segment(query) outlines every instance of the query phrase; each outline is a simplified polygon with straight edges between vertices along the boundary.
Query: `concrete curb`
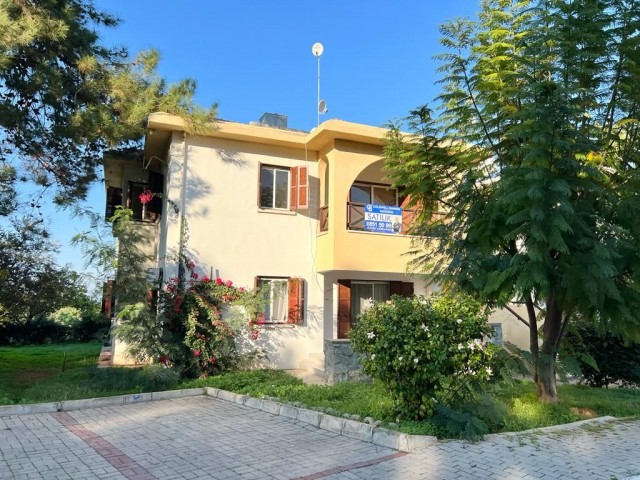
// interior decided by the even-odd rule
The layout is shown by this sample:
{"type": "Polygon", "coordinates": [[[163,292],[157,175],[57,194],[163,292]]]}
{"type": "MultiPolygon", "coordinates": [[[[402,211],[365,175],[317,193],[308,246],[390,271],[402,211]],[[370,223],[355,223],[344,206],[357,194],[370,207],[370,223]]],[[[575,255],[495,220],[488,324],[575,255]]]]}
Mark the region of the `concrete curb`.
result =
{"type": "MultiPolygon", "coordinates": [[[[424,435],[411,435],[353,420],[337,417],[309,409],[298,407],[267,398],[261,399],[210,387],[144,393],[45,403],[9,405],[0,406],[0,416],[21,415],[43,413],[50,413],[162,400],[204,395],[231,402],[314,426],[327,431],[377,445],[405,452],[409,452],[439,444],[437,437],[424,435]]],[[[579,429],[588,424],[616,421],[616,417],[604,416],[572,423],[539,428],[516,432],[510,432],[484,435],[484,440],[490,441],[527,435],[579,429]]]]}
{"type": "Polygon", "coordinates": [[[439,442],[435,436],[417,435],[411,435],[375,426],[361,422],[330,415],[316,411],[298,407],[267,398],[261,399],[238,394],[210,387],[205,387],[206,395],[284,417],[314,426],[327,431],[377,445],[405,452],[410,452],[417,449],[435,445],[439,442]]]}
{"type": "Polygon", "coordinates": [[[42,413],[49,413],[94,408],[144,402],[158,400],[165,400],[170,399],[206,395],[205,388],[192,388],[194,389],[175,390],[147,393],[143,393],[84,399],[34,404],[28,404],[6,405],[0,406],[0,416],[19,415],[42,413]]]}

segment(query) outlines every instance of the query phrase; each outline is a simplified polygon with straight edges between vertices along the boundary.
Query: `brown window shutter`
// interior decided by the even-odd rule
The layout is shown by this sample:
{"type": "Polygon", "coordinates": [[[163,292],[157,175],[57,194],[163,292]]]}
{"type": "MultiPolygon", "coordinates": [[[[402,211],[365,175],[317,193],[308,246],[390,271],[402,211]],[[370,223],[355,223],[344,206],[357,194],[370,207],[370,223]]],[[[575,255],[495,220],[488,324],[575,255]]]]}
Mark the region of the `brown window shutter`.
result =
{"type": "Polygon", "coordinates": [[[294,210],[298,209],[298,188],[299,172],[298,167],[292,167],[290,170],[290,209],[294,210]]]}
{"type": "Polygon", "coordinates": [[[102,308],[102,312],[106,318],[112,318],[115,308],[115,303],[114,288],[115,284],[114,280],[109,280],[103,284],[103,293],[102,308]]]}
{"type": "Polygon", "coordinates": [[[302,166],[298,168],[298,190],[297,209],[309,209],[309,188],[308,171],[308,167],[302,166]]]}
{"type": "Polygon", "coordinates": [[[304,279],[300,278],[288,278],[288,323],[297,324],[302,324],[304,317],[304,279]]]}
{"type": "Polygon", "coordinates": [[[414,284],[411,282],[402,282],[401,293],[402,297],[409,297],[413,296],[414,292],[414,284]]]}
{"type": "Polygon", "coordinates": [[[259,162],[258,164],[257,195],[257,204],[259,208],[263,208],[262,201],[262,168],[263,164],[259,162]]]}
{"type": "Polygon", "coordinates": [[[405,297],[409,297],[413,295],[414,291],[414,284],[410,282],[392,281],[388,283],[390,283],[390,295],[397,295],[405,297]]]}
{"type": "Polygon", "coordinates": [[[347,338],[351,325],[351,303],[350,294],[351,280],[338,280],[338,338],[341,339],[347,338]]]}
{"type": "Polygon", "coordinates": [[[390,295],[402,295],[402,283],[404,282],[398,281],[391,281],[390,284],[390,295]]]}
{"type": "Polygon", "coordinates": [[[109,186],[107,189],[107,197],[105,215],[105,219],[108,220],[114,215],[116,210],[116,206],[122,206],[122,189],[117,187],[109,186]]]}
{"type": "Polygon", "coordinates": [[[417,214],[417,208],[415,205],[412,207],[408,207],[411,201],[411,197],[412,196],[408,195],[403,198],[401,202],[402,212],[402,233],[407,235],[414,226],[417,214]]]}
{"type": "Polygon", "coordinates": [[[148,308],[154,310],[157,308],[158,290],[156,289],[149,289],[148,291],[147,289],[146,299],[146,303],[148,308]]]}
{"type": "Polygon", "coordinates": [[[155,194],[151,201],[147,206],[147,211],[153,213],[162,214],[162,197],[164,189],[164,175],[160,173],[152,171],[149,171],[149,189],[155,194]]]}

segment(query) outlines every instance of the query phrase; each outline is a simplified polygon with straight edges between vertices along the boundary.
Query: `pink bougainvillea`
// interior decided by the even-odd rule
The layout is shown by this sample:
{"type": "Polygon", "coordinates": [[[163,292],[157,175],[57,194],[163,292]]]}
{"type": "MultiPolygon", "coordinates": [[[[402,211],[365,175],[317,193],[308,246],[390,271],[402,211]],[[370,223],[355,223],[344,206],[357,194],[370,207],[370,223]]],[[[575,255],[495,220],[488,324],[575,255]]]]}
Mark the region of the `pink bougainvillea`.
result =
{"type": "Polygon", "coordinates": [[[151,190],[147,189],[144,192],[139,195],[140,202],[144,205],[148,204],[149,203],[153,200],[154,194],[151,190]]]}
{"type": "MultiPolygon", "coordinates": [[[[200,276],[195,272],[196,264],[190,260],[184,262],[185,271],[182,282],[178,277],[170,278],[161,297],[160,307],[163,313],[168,341],[172,342],[171,363],[181,369],[183,373],[194,378],[212,375],[234,367],[239,359],[236,347],[236,335],[241,328],[237,322],[230,324],[223,317],[222,312],[226,307],[236,304],[241,305],[247,317],[247,321],[244,325],[249,331],[249,337],[254,340],[258,339],[260,323],[256,313],[258,309],[259,297],[252,291],[234,286],[233,282],[217,277],[214,282],[209,276],[200,276]]],[[[159,357],[161,364],[166,356],[159,357]]]]}

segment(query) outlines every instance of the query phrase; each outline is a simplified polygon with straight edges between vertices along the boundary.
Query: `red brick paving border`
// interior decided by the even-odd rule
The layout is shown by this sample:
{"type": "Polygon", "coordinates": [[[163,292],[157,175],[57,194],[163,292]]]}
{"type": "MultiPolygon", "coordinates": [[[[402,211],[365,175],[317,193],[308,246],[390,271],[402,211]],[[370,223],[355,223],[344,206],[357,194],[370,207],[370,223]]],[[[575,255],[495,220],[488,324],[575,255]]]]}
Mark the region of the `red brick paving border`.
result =
{"type": "Polygon", "coordinates": [[[299,477],[293,480],[314,480],[325,477],[327,476],[374,465],[405,456],[407,452],[400,452],[393,454],[375,459],[370,460],[333,468],[302,477],[299,477]]]}
{"type": "Polygon", "coordinates": [[[124,476],[130,480],[156,480],[156,477],[130,457],[99,435],[82,426],[78,421],[66,412],[59,412],[50,414],[69,431],[82,440],[96,452],[106,460],[124,476]]]}

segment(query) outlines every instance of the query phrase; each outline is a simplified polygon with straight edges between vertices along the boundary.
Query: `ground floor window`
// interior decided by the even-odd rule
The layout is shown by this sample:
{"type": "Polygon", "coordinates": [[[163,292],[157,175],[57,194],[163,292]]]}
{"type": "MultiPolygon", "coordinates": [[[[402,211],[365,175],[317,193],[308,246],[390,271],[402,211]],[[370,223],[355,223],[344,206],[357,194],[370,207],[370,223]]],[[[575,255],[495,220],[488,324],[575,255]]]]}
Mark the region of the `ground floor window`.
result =
{"type": "Polygon", "coordinates": [[[348,338],[348,334],[358,315],[370,307],[373,302],[387,300],[393,295],[412,296],[414,292],[414,286],[412,282],[392,281],[378,281],[356,280],[345,279],[338,281],[338,338],[348,338]]]}
{"type": "Polygon", "coordinates": [[[277,278],[259,278],[258,286],[265,300],[264,311],[264,319],[265,323],[283,323],[286,321],[288,300],[287,289],[287,279],[277,278]]]}
{"type": "Polygon", "coordinates": [[[493,332],[490,337],[489,342],[499,346],[503,345],[503,341],[502,324],[498,323],[490,323],[489,325],[493,330],[493,332]]]}
{"type": "Polygon", "coordinates": [[[352,281],[351,286],[351,324],[354,324],[358,315],[366,311],[374,302],[385,301],[390,298],[390,282],[372,282],[352,281]]]}
{"type": "Polygon", "coordinates": [[[304,316],[304,280],[300,278],[284,277],[262,277],[256,277],[256,285],[259,289],[264,302],[262,316],[262,320],[267,324],[290,323],[298,324],[302,323],[304,316]]]}

